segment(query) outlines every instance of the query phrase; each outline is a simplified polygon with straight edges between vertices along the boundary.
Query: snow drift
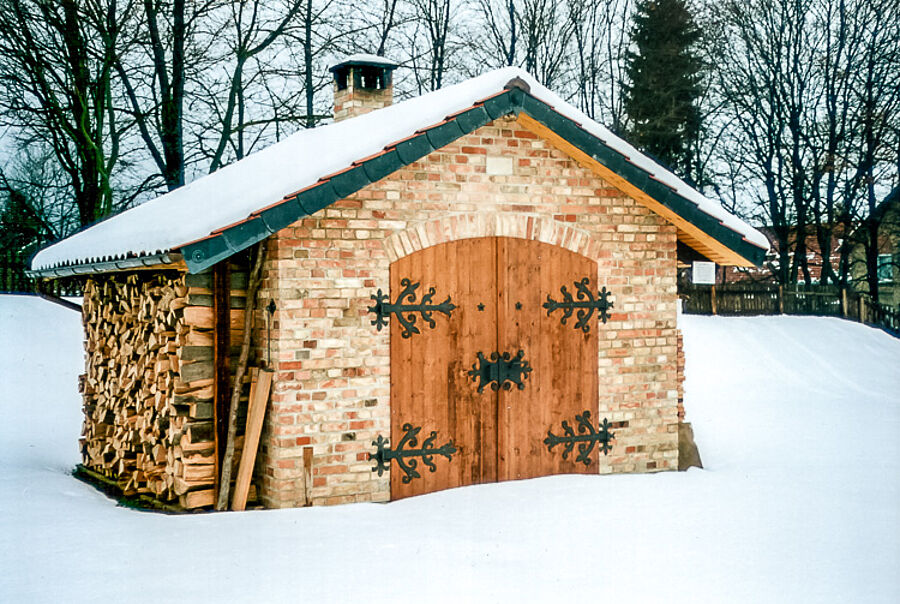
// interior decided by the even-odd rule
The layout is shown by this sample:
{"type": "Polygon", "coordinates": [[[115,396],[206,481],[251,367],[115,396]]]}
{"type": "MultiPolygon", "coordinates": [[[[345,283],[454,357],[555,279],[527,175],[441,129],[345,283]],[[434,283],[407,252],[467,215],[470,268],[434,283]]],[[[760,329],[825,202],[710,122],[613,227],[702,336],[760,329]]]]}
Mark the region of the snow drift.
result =
{"type": "Polygon", "coordinates": [[[793,602],[898,602],[900,591],[900,341],[873,329],[835,319],[792,317],[748,318],[683,317],[687,360],[686,403],[706,469],[650,475],[562,476],[451,490],[392,503],[175,517],[124,509],[67,473],[76,463],[80,413],[75,377],[82,371],[81,332],[77,314],[28,296],[0,296],[0,568],[0,602],[119,602],[219,600],[233,602],[553,601],[563,597],[574,601],[793,602]]]}

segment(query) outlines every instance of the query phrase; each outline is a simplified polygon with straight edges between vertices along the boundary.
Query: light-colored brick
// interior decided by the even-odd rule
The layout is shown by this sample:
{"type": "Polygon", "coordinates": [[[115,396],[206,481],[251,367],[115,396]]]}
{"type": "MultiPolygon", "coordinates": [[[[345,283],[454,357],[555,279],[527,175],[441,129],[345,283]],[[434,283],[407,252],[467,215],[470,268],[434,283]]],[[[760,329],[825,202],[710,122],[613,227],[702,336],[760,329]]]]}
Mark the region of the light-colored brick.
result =
{"type": "MultiPolygon", "coordinates": [[[[302,505],[306,499],[295,495],[303,478],[280,477],[271,472],[280,460],[295,459],[302,465],[301,448],[284,444],[301,434],[314,449],[312,468],[301,468],[313,476],[312,504],[389,500],[389,476],[378,477],[364,458],[377,434],[390,435],[390,367],[388,330],[376,331],[367,310],[376,289],[387,291],[390,262],[426,247],[463,238],[490,236],[518,237],[550,243],[590,257],[598,262],[598,282],[614,292],[615,305],[609,322],[601,327],[599,354],[600,416],[621,423],[612,453],[600,459],[599,474],[665,470],[677,467],[677,433],[668,430],[684,414],[681,406],[683,365],[680,333],[676,328],[676,228],[513,121],[506,120],[488,125],[272,236],[260,298],[278,300],[271,346],[277,378],[275,393],[298,392],[287,406],[273,405],[267,418],[260,464],[263,500],[271,507],[302,505]],[[342,440],[348,432],[355,432],[355,441],[342,440]],[[486,158],[494,168],[485,170],[486,158]]],[[[258,329],[259,353],[264,349],[264,334],[258,329]]]]}

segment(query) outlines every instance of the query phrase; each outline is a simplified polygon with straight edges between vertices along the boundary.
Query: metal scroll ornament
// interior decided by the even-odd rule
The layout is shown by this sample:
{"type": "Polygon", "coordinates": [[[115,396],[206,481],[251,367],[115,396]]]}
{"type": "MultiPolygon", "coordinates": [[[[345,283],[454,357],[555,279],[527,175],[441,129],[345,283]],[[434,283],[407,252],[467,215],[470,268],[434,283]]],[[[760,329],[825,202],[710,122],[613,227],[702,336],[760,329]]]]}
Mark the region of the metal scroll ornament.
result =
{"type": "Polygon", "coordinates": [[[494,391],[498,391],[501,387],[508,391],[514,383],[520,391],[525,388],[524,380],[532,370],[528,361],[524,360],[524,350],[519,350],[514,357],[509,352],[505,352],[501,355],[497,352],[492,352],[489,361],[482,352],[477,352],[477,360],[468,374],[473,381],[479,381],[478,388],[480,394],[484,389],[489,383],[494,391]]]}
{"type": "Polygon", "coordinates": [[[376,466],[371,470],[381,476],[390,466],[390,460],[396,460],[399,468],[403,471],[402,482],[407,485],[413,478],[420,478],[421,474],[417,470],[418,460],[413,458],[420,457],[423,463],[428,467],[430,472],[436,472],[436,466],[433,460],[433,455],[443,455],[449,462],[457,451],[451,440],[439,447],[434,448],[434,443],[437,437],[437,431],[431,431],[429,437],[424,440],[421,448],[415,448],[418,444],[418,435],[422,428],[407,423],[402,426],[404,433],[394,450],[387,446],[389,441],[380,434],[372,444],[378,449],[375,453],[370,453],[369,458],[376,461],[376,466]],[[413,448],[404,449],[408,446],[413,448]]]}
{"type": "Polygon", "coordinates": [[[425,323],[434,328],[435,322],[431,315],[435,312],[440,312],[450,317],[452,310],[456,308],[449,295],[443,303],[434,304],[432,300],[436,292],[434,287],[429,288],[427,293],[423,295],[420,302],[416,302],[416,291],[420,286],[419,282],[412,283],[409,278],[403,278],[400,283],[402,289],[395,302],[391,303],[388,295],[383,293],[381,289],[370,297],[376,303],[367,310],[375,314],[375,319],[371,322],[379,331],[388,324],[388,319],[393,314],[400,323],[402,331],[401,336],[408,339],[413,333],[420,333],[417,323],[416,312],[420,315],[425,323]]]}
{"type": "Polygon", "coordinates": [[[591,464],[590,454],[599,443],[599,448],[606,456],[611,449],[610,440],[614,438],[614,433],[609,431],[610,425],[606,417],[596,430],[592,424],[590,411],[586,410],[580,415],[576,414],[575,419],[577,423],[578,435],[566,420],[562,422],[563,436],[555,436],[550,429],[543,442],[548,446],[548,450],[552,452],[554,447],[559,444],[563,444],[562,459],[567,459],[569,454],[573,451],[575,444],[578,443],[578,454],[575,460],[576,464],[580,462],[587,466],[591,464]]]}
{"type": "Polygon", "coordinates": [[[576,309],[578,320],[575,325],[575,329],[581,329],[585,334],[591,330],[589,321],[596,309],[600,319],[605,324],[609,318],[608,310],[613,307],[613,303],[607,299],[610,294],[604,286],[595,297],[590,286],[590,279],[586,277],[575,283],[577,301],[565,286],[561,287],[562,301],[558,302],[553,300],[549,294],[543,307],[547,309],[548,316],[557,309],[563,309],[563,315],[560,322],[565,325],[576,309]]]}

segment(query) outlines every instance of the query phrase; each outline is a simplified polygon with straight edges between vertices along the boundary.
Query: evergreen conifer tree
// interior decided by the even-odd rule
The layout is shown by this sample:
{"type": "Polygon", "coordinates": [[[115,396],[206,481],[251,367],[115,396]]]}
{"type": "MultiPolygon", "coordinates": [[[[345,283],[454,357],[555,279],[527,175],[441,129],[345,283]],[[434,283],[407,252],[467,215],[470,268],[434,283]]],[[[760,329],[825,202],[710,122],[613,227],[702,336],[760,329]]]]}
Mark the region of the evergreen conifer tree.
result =
{"type": "Polygon", "coordinates": [[[634,50],[628,52],[626,58],[625,109],[629,119],[629,136],[633,144],[652,155],[676,173],[690,182],[697,181],[696,148],[701,124],[698,102],[702,64],[693,48],[701,35],[684,0],[640,0],[637,5],[631,34],[634,50]]]}

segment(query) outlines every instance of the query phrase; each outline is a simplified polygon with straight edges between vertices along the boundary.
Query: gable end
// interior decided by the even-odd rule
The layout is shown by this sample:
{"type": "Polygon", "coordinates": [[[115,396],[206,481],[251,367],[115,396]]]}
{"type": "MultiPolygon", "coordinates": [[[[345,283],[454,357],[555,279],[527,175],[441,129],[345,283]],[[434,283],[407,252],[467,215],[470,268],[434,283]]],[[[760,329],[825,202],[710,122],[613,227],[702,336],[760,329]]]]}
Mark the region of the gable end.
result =
{"type": "Polygon", "coordinates": [[[549,105],[527,93],[520,87],[514,86],[479,102],[471,108],[449,116],[442,122],[419,130],[411,136],[386,146],[382,152],[356,162],[345,170],[322,178],[317,184],[287,196],[282,200],[255,212],[247,219],[219,230],[207,238],[187,244],[182,249],[189,272],[199,272],[267,237],[272,233],[345,197],[446,145],[492,121],[506,115],[517,115],[526,127],[535,131],[535,124],[542,126],[538,133],[545,137],[578,151],[576,159],[586,160],[591,168],[602,168],[602,176],[678,226],[680,238],[702,253],[723,263],[760,266],[764,260],[765,250],[753,244],[643,169],[600,139],[581,128],[579,124],[557,112],[549,105]]]}
{"type": "MultiPolygon", "coordinates": [[[[512,115],[525,127],[603,178],[624,193],[676,225],[679,239],[705,256],[721,264],[748,266],[762,264],[766,250],[757,243],[751,242],[727,223],[727,218],[720,219],[703,210],[697,201],[686,198],[682,192],[656,178],[652,172],[653,167],[629,157],[617,149],[616,141],[608,142],[530,93],[530,88],[524,80],[512,78],[501,91],[478,101],[470,107],[448,115],[441,121],[418,130],[408,137],[390,143],[377,153],[355,161],[342,170],[323,177],[310,186],[285,196],[277,202],[254,211],[242,220],[214,230],[205,237],[171,248],[171,253],[181,251],[187,270],[192,273],[200,272],[264,239],[273,233],[346,197],[501,117],[512,115]]],[[[66,274],[84,274],[117,270],[114,262],[87,262],[81,261],[30,271],[32,277],[57,277],[66,274]]]]}

